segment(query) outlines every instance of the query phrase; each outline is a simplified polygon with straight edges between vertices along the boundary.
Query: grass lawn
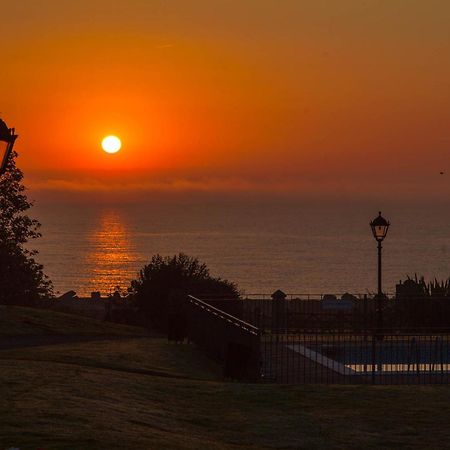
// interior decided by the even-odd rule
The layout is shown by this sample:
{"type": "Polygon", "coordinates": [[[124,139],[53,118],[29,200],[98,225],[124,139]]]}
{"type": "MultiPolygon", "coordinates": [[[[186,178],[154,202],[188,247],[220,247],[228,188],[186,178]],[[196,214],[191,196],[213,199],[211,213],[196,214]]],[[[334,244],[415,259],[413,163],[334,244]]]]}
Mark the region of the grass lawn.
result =
{"type": "MultiPolygon", "coordinates": [[[[450,413],[450,388],[446,386],[377,387],[363,386],[285,386],[230,383],[220,380],[220,369],[191,346],[170,344],[160,337],[124,337],[119,340],[105,340],[6,350],[0,351],[0,449],[14,446],[24,449],[171,449],[334,448],[338,449],[383,448],[448,448],[450,413]]],[[[114,325],[109,325],[108,332],[113,334],[114,325]]],[[[118,326],[119,335],[124,331],[118,326]]]]}
{"type": "Polygon", "coordinates": [[[41,309],[22,307],[0,305],[0,337],[4,336],[51,335],[60,335],[64,336],[73,335],[80,335],[91,336],[100,335],[133,336],[142,335],[146,334],[145,330],[139,328],[108,323],[76,315],[41,309]]]}

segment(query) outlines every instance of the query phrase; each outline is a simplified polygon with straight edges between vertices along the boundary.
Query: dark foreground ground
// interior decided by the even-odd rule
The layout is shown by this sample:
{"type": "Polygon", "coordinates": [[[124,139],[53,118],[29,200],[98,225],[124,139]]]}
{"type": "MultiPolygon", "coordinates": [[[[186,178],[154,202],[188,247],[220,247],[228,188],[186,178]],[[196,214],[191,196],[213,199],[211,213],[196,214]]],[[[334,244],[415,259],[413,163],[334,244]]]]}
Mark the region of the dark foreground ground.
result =
{"type": "Polygon", "coordinates": [[[161,337],[148,335],[144,330],[101,323],[62,314],[15,308],[1,308],[0,359],[0,449],[14,447],[25,449],[118,449],[337,448],[341,449],[380,448],[450,448],[450,386],[383,387],[379,386],[307,386],[255,385],[224,382],[220,378],[220,369],[192,347],[169,344],[161,337]],[[30,341],[23,341],[20,347],[14,335],[23,340],[44,339],[39,346],[29,347],[30,341]],[[56,341],[48,342],[42,336],[58,337],[56,341]],[[8,339],[17,345],[6,345],[8,339]]]}

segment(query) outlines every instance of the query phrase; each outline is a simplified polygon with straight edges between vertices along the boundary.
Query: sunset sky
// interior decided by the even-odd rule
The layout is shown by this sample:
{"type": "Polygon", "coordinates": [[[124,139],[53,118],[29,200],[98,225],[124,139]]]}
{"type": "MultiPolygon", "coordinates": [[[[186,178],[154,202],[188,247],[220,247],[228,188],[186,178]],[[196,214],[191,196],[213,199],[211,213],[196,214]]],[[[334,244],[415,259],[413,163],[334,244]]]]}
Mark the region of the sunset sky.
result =
{"type": "Polygon", "coordinates": [[[0,116],[18,131],[19,166],[26,172],[26,183],[35,193],[126,193],[131,196],[165,191],[249,192],[277,192],[299,194],[379,195],[402,198],[411,197],[450,198],[450,2],[446,0],[170,0],[130,0],[119,2],[104,0],[0,0],[2,65],[0,89],[0,116]],[[109,133],[120,137],[124,147],[114,156],[103,152],[99,143],[109,133]]]}

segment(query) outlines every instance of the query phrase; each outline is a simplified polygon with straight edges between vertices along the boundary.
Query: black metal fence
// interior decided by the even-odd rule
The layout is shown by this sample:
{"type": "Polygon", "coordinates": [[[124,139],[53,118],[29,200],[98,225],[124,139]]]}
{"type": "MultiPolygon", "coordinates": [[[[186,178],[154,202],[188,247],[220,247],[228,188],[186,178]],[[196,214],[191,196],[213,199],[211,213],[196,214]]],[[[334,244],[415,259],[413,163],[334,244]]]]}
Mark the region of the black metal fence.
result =
{"type": "Polygon", "coordinates": [[[294,332],[300,330],[335,330],[359,332],[379,327],[379,309],[381,309],[382,325],[386,330],[408,332],[413,333],[421,329],[429,329],[445,331],[450,330],[450,298],[400,298],[384,296],[380,301],[374,296],[363,294],[354,295],[344,294],[340,296],[323,295],[292,294],[284,298],[272,299],[268,296],[253,296],[238,300],[232,299],[204,298],[206,302],[263,330],[290,330],[294,332]]]}
{"type": "Polygon", "coordinates": [[[385,297],[382,302],[366,295],[354,296],[346,295],[339,299],[333,296],[322,296],[303,298],[299,296],[236,300],[218,299],[188,299],[191,306],[190,328],[193,340],[230,366],[242,364],[244,368],[241,373],[234,367],[235,378],[258,379],[263,382],[288,383],[398,384],[450,383],[450,310],[445,302],[440,302],[439,315],[428,302],[416,301],[399,303],[385,297]],[[380,324],[380,306],[383,320],[380,324]],[[427,311],[432,313],[431,317],[426,315],[427,311]]]}
{"type": "Polygon", "coordinates": [[[358,334],[346,332],[333,331],[285,333],[263,333],[261,340],[261,380],[265,382],[286,383],[390,384],[425,384],[450,382],[450,334],[379,334],[379,329],[358,334]]]}

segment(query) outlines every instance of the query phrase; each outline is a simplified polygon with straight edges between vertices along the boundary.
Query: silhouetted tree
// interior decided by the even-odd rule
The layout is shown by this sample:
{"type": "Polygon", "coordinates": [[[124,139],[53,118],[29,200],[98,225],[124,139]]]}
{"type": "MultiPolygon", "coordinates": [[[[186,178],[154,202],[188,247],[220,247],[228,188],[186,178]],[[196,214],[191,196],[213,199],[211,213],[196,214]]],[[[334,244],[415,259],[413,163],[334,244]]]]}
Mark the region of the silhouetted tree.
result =
{"type": "Polygon", "coordinates": [[[37,254],[37,250],[30,250],[25,246],[28,242],[41,236],[39,231],[40,223],[35,219],[30,218],[26,213],[32,205],[25,194],[26,188],[22,183],[23,177],[22,171],[16,167],[15,161],[18,154],[14,152],[10,159],[7,169],[4,175],[0,177],[0,303],[9,304],[34,305],[39,299],[52,296],[52,284],[44,274],[42,265],[38,264],[34,258],[37,254]]]}
{"type": "Polygon", "coordinates": [[[151,262],[140,271],[138,279],[131,282],[131,290],[134,294],[136,303],[140,311],[155,325],[160,328],[166,329],[169,311],[174,312],[183,305],[174,305],[171,296],[174,292],[185,294],[231,298],[239,298],[239,293],[236,285],[226,280],[212,277],[206,265],[197,259],[181,253],[170,257],[164,257],[158,254],[153,256],[151,262]]]}

